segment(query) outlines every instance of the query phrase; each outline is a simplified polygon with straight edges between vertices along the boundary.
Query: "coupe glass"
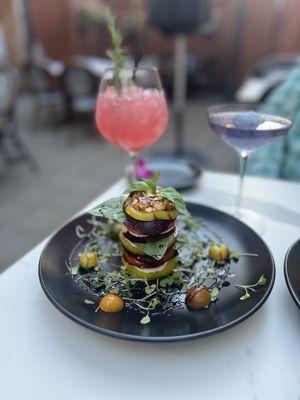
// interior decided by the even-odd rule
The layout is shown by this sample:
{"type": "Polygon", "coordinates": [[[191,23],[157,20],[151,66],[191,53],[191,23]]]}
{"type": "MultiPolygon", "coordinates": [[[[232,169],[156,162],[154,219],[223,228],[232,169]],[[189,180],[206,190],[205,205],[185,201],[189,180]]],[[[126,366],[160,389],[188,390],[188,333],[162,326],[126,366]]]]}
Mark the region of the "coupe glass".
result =
{"type": "Polygon", "coordinates": [[[293,123],[289,120],[279,116],[267,114],[258,110],[262,107],[253,105],[226,104],[214,106],[208,108],[208,117],[210,125],[215,132],[227,143],[237,151],[240,157],[240,173],[239,186],[236,200],[236,204],[233,210],[233,214],[240,219],[244,220],[257,231],[261,233],[263,229],[262,224],[263,220],[256,213],[251,210],[241,208],[244,177],[246,172],[248,159],[252,152],[262,147],[269,145],[279,138],[287,134],[293,123]]]}
{"type": "Polygon", "coordinates": [[[162,88],[160,78],[156,68],[148,67],[137,68],[129,67],[123,69],[117,74],[115,68],[110,68],[106,69],[102,77],[96,106],[96,124],[99,131],[105,138],[113,144],[125,150],[129,155],[131,162],[131,166],[129,176],[131,179],[135,177],[135,166],[136,156],[139,151],[151,145],[161,137],[167,127],[168,119],[168,110],[164,92],[162,88]]]}

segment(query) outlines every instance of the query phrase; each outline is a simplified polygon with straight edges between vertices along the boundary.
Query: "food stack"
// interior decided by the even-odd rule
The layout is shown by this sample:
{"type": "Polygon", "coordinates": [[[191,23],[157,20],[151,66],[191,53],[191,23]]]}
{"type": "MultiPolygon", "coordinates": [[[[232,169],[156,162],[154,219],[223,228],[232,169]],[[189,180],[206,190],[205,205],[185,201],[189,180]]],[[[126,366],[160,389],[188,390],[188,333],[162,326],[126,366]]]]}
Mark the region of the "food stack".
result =
{"type": "Polygon", "coordinates": [[[163,277],[171,273],[176,265],[176,260],[177,252],[174,246],[177,238],[177,231],[175,223],[178,214],[174,203],[167,199],[160,196],[159,189],[154,193],[146,191],[139,191],[131,193],[127,198],[124,204],[125,221],[119,235],[123,248],[123,264],[128,273],[132,274],[140,278],[155,279],[163,277]]]}

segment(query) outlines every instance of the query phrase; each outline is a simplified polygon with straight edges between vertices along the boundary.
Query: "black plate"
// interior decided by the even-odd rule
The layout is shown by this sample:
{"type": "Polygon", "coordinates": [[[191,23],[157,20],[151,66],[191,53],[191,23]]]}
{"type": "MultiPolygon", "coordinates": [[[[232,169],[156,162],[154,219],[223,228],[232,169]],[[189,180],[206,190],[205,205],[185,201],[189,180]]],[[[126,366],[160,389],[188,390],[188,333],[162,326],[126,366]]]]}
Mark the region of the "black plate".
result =
{"type": "Polygon", "coordinates": [[[139,321],[141,317],[136,311],[130,310],[115,314],[108,314],[100,311],[95,313],[93,307],[84,303],[84,298],[89,297],[83,288],[77,286],[67,273],[65,263],[78,240],[75,234],[75,226],[79,224],[87,228],[87,214],[80,216],[66,225],[54,235],[45,248],[41,256],[39,266],[39,278],[44,291],[52,303],[64,314],[75,321],[93,330],[116,337],[132,340],[151,341],[168,341],[185,340],[209,335],[229,328],[241,322],[257,311],[264,304],[272,289],[275,277],[275,268],[272,256],[264,241],[248,226],[231,216],[215,209],[197,204],[188,203],[188,208],[193,216],[204,218],[213,230],[221,234],[225,243],[231,248],[243,253],[257,253],[259,257],[241,257],[240,261],[232,266],[232,271],[237,275],[230,279],[231,284],[220,292],[220,299],[214,303],[207,309],[199,311],[178,310],[152,317],[150,325],[141,325],[139,321]],[[248,300],[242,301],[238,299],[243,293],[234,287],[234,283],[249,284],[255,283],[259,278],[263,273],[267,279],[267,283],[248,300]]]}
{"type": "Polygon", "coordinates": [[[285,259],[284,268],[285,279],[289,290],[292,297],[299,308],[300,308],[300,239],[291,246],[287,252],[285,259]]]}
{"type": "Polygon", "coordinates": [[[192,188],[197,184],[201,171],[199,167],[195,164],[187,161],[185,159],[173,157],[168,159],[168,157],[161,158],[157,157],[157,158],[150,160],[148,164],[149,168],[156,171],[160,171],[160,176],[159,183],[161,187],[172,187],[177,190],[181,191],[192,188]]]}

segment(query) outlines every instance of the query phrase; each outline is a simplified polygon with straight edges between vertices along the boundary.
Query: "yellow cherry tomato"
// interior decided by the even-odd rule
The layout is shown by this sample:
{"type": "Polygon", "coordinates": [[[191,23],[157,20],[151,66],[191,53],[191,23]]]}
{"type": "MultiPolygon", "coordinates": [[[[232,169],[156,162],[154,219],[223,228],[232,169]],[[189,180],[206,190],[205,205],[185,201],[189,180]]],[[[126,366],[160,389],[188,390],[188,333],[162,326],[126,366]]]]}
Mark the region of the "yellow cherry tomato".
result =
{"type": "Polygon", "coordinates": [[[81,268],[85,268],[85,269],[97,267],[99,265],[99,261],[96,254],[92,252],[87,251],[87,252],[82,253],[79,258],[79,264],[81,268]]]}
{"type": "Polygon", "coordinates": [[[192,286],[188,291],[186,295],[185,302],[187,308],[194,310],[201,309],[208,306],[210,304],[211,300],[211,294],[209,290],[206,287],[202,286],[192,286]]]}
{"type": "Polygon", "coordinates": [[[101,300],[98,307],[103,311],[109,313],[115,313],[123,310],[123,309],[125,305],[124,301],[118,295],[112,293],[105,295],[101,300]]]}
{"type": "Polygon", "coordinates": [[[209,256],[212,260],[219,261],[225,261],[229,256],[229,251],[228,247],[223,244],[220,245],[214,244],[212,245],[211,246],[209,252],[209,256]]]}

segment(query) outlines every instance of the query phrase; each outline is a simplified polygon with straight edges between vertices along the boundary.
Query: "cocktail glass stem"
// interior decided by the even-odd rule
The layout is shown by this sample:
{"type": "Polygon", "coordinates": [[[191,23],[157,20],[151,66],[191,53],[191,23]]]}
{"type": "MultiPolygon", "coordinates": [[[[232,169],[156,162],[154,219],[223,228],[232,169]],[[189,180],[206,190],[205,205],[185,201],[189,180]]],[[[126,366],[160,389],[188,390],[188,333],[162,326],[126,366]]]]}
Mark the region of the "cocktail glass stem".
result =
{"type": "Polygon", "coordinates": [[[244,184],[244,179],[247,168],[248,160],[249,157],[247,153],[245,152],[241,152],[240,155],[240,171],[239,184],[237,197],[236,202],[236,214],[237,218],[240,214],[240,211],[241,207],[243,190],[244,184]]]}
{"type": "Polygon", "coordinates": [[[130,162],[129,166],[128,175],[129,182],[132,182],[135,178],[136,180],[136,153],[134,152],[129,152],[129,156],[130,162]]]}

